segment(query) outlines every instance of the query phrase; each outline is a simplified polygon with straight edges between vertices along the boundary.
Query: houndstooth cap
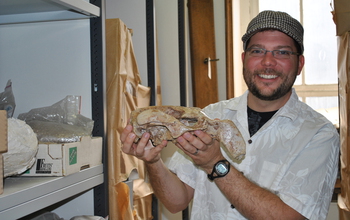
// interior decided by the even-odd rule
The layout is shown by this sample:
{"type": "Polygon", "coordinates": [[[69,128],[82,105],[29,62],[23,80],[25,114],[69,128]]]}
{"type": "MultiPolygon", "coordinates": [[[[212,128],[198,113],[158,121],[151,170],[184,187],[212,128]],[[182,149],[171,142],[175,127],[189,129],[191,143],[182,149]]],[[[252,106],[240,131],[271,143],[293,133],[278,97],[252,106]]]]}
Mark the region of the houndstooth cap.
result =
{"type": "Polygon", "coordinates": [[[295,19],[288,14],[284,12],[276,11],[262,11],[254,18],[251,21],[248,25],[246,33],[242,37],[243,44],[243,48],[246,49],[246,44],[249,39],[255,34],[265,29],[275,29],[280,31],[286,34],[295,40],[300,46],[301,50],[301,55],[304,51],[303,40],[303,36],[304,30],[300,22],[295,19]]]}

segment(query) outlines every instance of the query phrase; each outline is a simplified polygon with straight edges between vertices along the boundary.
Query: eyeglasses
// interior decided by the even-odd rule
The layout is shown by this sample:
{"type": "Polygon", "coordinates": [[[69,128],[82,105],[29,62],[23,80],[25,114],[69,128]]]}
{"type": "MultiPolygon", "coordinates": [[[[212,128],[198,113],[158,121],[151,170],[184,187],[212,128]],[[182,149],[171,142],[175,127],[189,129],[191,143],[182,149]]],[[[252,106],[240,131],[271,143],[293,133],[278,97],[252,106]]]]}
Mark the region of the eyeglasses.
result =
{"type": "Polygon", "coordinates": [[[288,59],[292,56],[290,55],[301,55],[298,53],[286,50],[274,50],[270,51],[262,48],[249,48],[244,52],[248,53],[249,56],[256,57],[261,57],[265,56],[267,52],[271,52],[274,57],[278,59],[288,59]]]}

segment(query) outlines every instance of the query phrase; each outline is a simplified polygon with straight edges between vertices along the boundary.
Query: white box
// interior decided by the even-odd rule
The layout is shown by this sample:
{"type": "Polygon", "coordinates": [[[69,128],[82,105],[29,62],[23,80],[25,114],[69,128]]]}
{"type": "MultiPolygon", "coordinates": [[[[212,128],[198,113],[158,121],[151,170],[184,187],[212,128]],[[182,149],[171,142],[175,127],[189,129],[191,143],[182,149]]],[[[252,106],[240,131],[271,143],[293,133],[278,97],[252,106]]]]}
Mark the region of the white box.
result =
{"type": "Polygon", "coordinates": [[[61,144],[39,144],[39,148],[36,157],[36,161],[32,168],[23,173],[22,176],[66,176],[70,174],[78,172],[81,170],[92,167],[102,164],[102,137],[92,137],[86,136],[82,137],[80,142],[67,143],[61,144]]]}

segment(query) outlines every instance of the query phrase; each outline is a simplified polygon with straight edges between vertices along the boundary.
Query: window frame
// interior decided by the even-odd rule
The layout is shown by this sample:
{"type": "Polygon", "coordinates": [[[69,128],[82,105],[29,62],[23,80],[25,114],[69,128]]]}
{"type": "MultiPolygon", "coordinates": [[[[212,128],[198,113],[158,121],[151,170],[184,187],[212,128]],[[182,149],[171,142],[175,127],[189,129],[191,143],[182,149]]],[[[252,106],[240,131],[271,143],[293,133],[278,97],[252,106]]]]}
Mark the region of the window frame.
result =
{"type": "MultiPolygon", "coordinates": [[[[302,101],[306,103],[306,98],[309,97],[338,97],[339,92],[338,91],[338,83],[326,84],[306,84],[306,82],[305,77],[307,73],[306,72],[305,67],[304,67],[299,77],[301,77],[301,81],[300,84],[294,84],[293,87],[296,91],[299,97],[302,101]]],[[[299,5],[300,21],[304,27],[305,29],[304,19],[304,15],[303,11],[304,7],[303,4],[303,0],[299,0],[299,5]]],[[[258,12],[260,12],[259,4],[260,0],[251,0],[251,4],[256,4],[258,9],[258,12]]],[[[337,48],[334,49],[337,50],[337,48]]]]}

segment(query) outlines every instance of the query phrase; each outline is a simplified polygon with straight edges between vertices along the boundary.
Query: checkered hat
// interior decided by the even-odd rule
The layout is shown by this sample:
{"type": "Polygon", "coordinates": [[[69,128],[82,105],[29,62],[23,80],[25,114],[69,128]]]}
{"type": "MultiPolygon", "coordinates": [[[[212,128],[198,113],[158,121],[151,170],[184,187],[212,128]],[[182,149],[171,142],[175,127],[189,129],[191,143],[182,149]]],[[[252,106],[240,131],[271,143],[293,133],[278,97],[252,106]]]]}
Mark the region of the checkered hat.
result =
{"type": "Polygon", "coordinates": [[[246,50],[246,44],[249,39],[256,33],[265,29],[275,29],[280,31],[286,34],[295,40],[300,46],[301,50],[301,55],[304,51],[303,40],[303,34],[304,30],[300,22],[295,19],[288,14],[284,12],[274,11],[261,11],[256,17],[252,19],[247,28],[246,33],[242,36],[243,46],[246,50]]]}

